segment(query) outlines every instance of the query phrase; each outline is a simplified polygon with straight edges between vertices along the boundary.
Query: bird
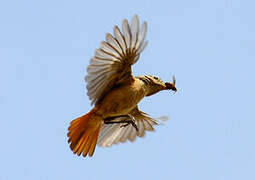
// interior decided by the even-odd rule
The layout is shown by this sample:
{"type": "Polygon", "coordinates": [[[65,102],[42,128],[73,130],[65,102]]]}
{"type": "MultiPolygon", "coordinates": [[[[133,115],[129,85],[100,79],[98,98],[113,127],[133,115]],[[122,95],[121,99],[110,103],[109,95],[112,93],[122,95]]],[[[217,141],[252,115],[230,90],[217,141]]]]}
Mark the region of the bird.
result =
{"type": "Polygon", "coordinates": [[[92,157],[95,151],[96,145],[103,147],[108,147],[119,142],[134,141],[136,137],[143,137],[146,131],[153,131],[155,125],[159,124],[157,119],[153,118],[138,108],[138,103],[145,97],[153,95],[163,90],[168,90],[177,91],[175,78],[173,75],[173,82],[163,82],[160,78],[153,75],[149,75],[133,76],[131,66],[135,64],[138,60],[142,51],[143,51],[149,42],[145,39],[147,32],[147,22],[145,21],[140,25],[138,16],[136,13],[132,18],[130,22],[125,18],[122,22],[121,30],[116,24],[113,29],[113,34],[106,33],[106,40],[101,42],[100,47],[96,50],[94,55],[91,59],[87,69],[87,74],[85,77],[87,93],[93,107],[88,113],[71,121],[68,130],[68,142],[73,153],[80,156],[82,153],[83,157],[89,156],[92,157]]]}

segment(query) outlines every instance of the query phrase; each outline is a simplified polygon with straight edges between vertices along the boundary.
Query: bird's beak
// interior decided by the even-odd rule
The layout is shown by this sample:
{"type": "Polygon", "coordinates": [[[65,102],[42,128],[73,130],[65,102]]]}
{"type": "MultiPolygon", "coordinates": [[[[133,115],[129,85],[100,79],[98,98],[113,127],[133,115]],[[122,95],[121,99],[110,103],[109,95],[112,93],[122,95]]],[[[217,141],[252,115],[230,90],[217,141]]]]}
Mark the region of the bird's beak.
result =
{"type": "Polygon", "coordinates": [[[176,79],[174,75],[173,77],[173,82],[166,82],[165,84],[165,88],[168,90],[173,90],[175,93],[177,90],[177,89],[175,85],[176,83],[176,79]]]}
{"type": "Polygon", "coordinates": [[[177,88],[176,88],[174,83],[168,82],[166,82],[165,85],[167,90],[172,90],[176,92],[177,90],[177,88]]]}

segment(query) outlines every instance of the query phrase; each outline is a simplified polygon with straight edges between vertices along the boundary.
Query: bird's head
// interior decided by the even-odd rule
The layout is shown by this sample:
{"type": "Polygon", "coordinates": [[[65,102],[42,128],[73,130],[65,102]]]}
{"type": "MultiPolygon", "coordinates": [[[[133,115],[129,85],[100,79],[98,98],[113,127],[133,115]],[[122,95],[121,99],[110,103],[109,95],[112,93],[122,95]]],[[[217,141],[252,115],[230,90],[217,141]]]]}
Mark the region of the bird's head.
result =
{"type": "Polygon", "coordinates": [[[158,77],[151,75],[147,76],[138,76],[137,78],[143,81],[145,85],[147,91],[146,96],[149,96],[154,94],[162,90],[172,90],[176,92],[177,90],[176,85],[175,87],[176,81],[176,80],[174,76],[173,77],[173,82],[164,82],[158,77]]]}

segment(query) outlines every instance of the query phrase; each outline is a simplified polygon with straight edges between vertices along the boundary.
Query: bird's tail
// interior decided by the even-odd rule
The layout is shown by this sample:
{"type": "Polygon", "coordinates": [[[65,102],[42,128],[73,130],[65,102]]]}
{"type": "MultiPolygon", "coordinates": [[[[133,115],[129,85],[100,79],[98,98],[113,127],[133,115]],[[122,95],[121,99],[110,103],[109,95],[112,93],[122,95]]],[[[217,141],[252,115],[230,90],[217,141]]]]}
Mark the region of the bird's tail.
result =
{"type": "Polygon", "coordinates": [[[68,142],[72,151],[79,156],[80,156],[82,153],[85,158],[88,153],[89,155],[90,156],[94,156],[93,155],[101,127],[102,123],[102,118],[96,114],[92,109],[90,112],[72,121],[68,129],[69,131],[67,135],[69,137],[68,142]]]}

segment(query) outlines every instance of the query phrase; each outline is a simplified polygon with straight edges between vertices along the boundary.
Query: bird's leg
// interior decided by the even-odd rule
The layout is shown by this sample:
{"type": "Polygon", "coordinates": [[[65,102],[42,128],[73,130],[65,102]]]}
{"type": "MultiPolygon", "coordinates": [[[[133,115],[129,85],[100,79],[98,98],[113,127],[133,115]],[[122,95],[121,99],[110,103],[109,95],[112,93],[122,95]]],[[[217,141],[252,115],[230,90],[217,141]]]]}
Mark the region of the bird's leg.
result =
{"type": "Polygon", "coordinates": [[[125,127],[130,124],[136,129],[137,132],[138,130],[138,128],[136,124],[135,123],[135,119],[132,115],[128,114],[127,115],[123,115],[112,117],[105,118],[104,121],[105,124],[113,124],[120,123],[124,123],[126,124],[119,126],[121,127],[125,127]],[[129,119],[126,119],[118,121],[111,121],[117,118],[121,118],[119,117],[125,117],[129,119]]]}

